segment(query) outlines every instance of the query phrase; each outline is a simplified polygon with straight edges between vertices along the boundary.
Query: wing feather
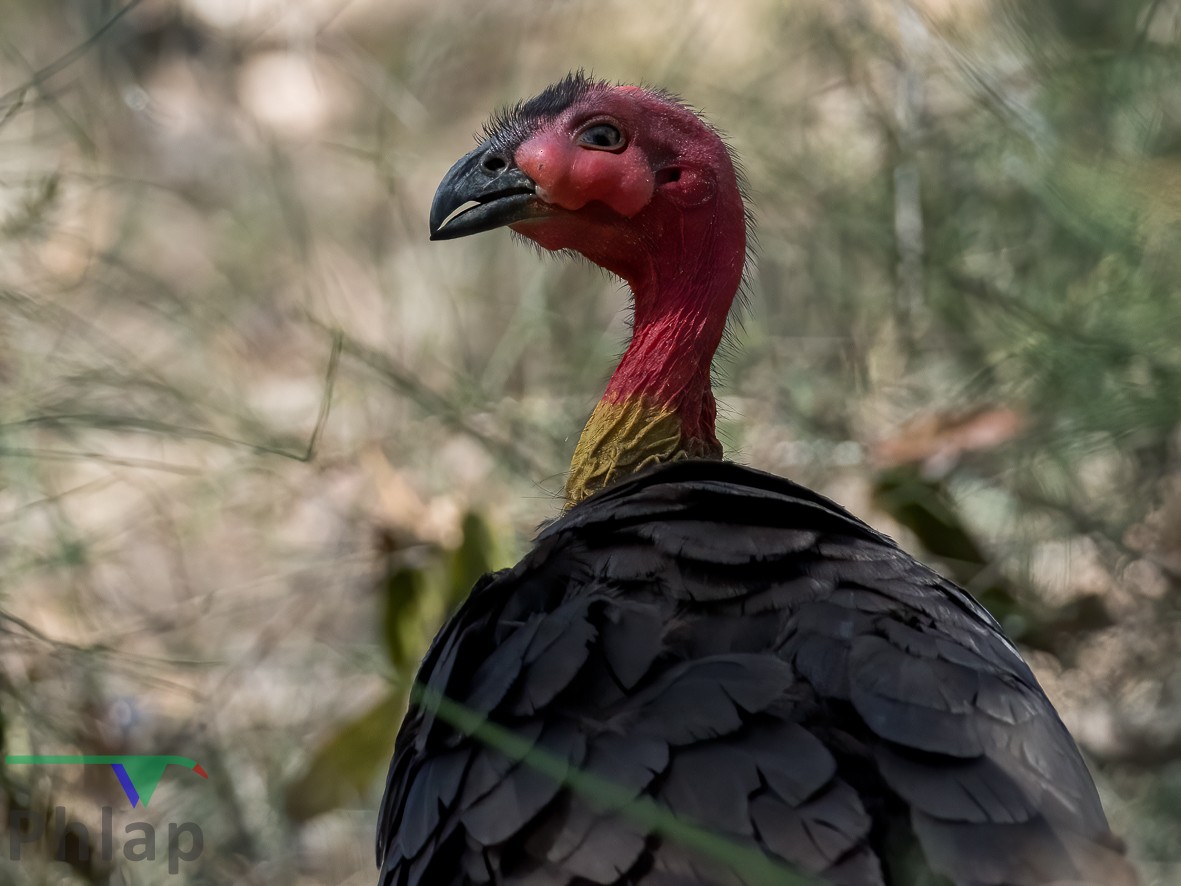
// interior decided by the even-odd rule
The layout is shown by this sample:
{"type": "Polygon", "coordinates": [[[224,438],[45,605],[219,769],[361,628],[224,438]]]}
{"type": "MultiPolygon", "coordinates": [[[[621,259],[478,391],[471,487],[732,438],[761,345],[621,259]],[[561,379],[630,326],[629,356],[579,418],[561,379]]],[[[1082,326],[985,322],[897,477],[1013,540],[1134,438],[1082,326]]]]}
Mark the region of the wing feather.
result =
{"type": "Polygon", "coordinates": [[[512,569],[484,578],[437,638],[419,673],[420,682],[487,718],[559,767],[559,773],[507,755],[451,727],[428,709],[411,708],[399,736],[379,820],[378,853],[384,885],[498,883],[528,886],[646,886],[742,883],[742,873],[627,811],[636,801],[825,880],[862,886],[941,875],[954,884],[1031,884],[1090,877],[1110,885],[1136,882],[1109,830],[1082,758],[1026,664],[989,614],[975,601],[835,504],[789,481],[726,463],[688,460],[657,468],[596,494],[540,533],[534,550],[512,569]]]}

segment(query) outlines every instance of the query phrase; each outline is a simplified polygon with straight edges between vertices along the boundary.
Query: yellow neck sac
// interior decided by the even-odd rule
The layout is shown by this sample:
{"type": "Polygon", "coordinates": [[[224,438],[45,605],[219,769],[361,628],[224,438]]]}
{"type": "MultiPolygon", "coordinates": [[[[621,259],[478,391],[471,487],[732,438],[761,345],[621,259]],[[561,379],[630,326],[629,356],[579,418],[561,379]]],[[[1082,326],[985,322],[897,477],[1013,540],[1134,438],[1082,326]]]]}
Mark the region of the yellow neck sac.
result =
{"type": "Polygon", "coordinates": [[[685,458],[722,458],[720,443],[685,437],[681,419],[674,406],[657,404],[640,394],[616,401],[605,399],[598,404],[588,420],[574,452],[566,485],[566,508],[570,507],[613,482],[653,465],[685,458]]]}

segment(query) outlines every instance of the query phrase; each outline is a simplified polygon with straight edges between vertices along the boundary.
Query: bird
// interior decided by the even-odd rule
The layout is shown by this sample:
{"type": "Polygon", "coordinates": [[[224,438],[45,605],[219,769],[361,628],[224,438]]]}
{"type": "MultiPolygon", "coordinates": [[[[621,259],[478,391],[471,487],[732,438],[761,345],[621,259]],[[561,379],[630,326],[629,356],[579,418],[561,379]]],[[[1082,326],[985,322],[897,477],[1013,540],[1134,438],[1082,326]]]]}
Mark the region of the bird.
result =
{"type": "Polygon", "coordinates": [[[1136,875],[1108,821],[1081,753],[1025,661],[994,618],[968,594],[834,502],[790,480],[723,459],[710,370],[747,265],[748,213],[741,173],[723,136],[680,98],[659,88],[612,83],[577,72],[493,116],[474,148],[441,181],[430,209],[430,239],[446,241],[504,227],[548,251],[577,253],[623,280],[632,292],[631,340],[576,443],[565,487],[565,506],[515,566],[483,576],[436,636],[420,666],[411,703],[398,734],[376,825],[381,886],[460,884],[691,886],[695,884],[968,884],[1136,883],[1136,875]]]}

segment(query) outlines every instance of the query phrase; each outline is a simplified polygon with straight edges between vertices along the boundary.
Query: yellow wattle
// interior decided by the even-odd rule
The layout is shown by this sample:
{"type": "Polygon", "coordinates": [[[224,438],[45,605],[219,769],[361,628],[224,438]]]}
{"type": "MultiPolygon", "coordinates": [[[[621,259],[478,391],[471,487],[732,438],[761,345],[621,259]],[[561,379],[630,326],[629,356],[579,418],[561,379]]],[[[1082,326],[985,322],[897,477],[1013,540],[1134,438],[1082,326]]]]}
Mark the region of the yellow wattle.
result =
{"type": "Polygon", "coordinates": [[[721,459],[722,455],[720,444],[684,437],[681,420],[673,406],[657,404],[640,394],[615,401],[601,400],[588,420],[575,449],[566,485],[566,507],[570,507],[613,482],[652,465],[690,457],[721,459]]]}

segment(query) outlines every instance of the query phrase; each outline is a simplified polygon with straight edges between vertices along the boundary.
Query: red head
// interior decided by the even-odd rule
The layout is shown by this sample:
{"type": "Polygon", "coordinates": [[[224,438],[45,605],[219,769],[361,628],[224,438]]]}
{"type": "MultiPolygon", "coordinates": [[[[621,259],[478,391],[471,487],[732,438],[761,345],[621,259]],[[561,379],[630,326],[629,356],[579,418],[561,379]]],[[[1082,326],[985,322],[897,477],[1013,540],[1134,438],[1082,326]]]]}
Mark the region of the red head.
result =
{"type": "Polygon", "coordinates": [[[733,163],[720,135],[680,102],[661,91],[595,82],[577,73],[496,118],[486,127],[487,140],[453,167],[439,187],[431,212],[431,238],[447,239],[506,225],[549,250],[574,250],[626,280],[634,291],[636,315],[632,342],[599,407],[626,402],[676,418],[679,438],[675,451],[652,456],[657,460],[680,455],[721,455],[714,431],[714,403],[709,388],[709,367],[741,278],[746,252],[745,212],[733,163]]]}
{"type": "Polygon", "coordinates": [[[745,252],[744,210],[731,157],[719,135],[684,105],[665,93],[632,86],[613,86],[575,74],[492,120],[486,127],[486,141],[456,164],[440,186],[431,213],[431,239],[447,239],[506,225],[550,250],[571,249],[624,278],[636,289],[657,284],[681,264],[671,259],[695,255],[702,245],[726,252],[740,274],[745,252]],[[457,207],[470,204],[470,210],[456,214],[457,207]]]}

